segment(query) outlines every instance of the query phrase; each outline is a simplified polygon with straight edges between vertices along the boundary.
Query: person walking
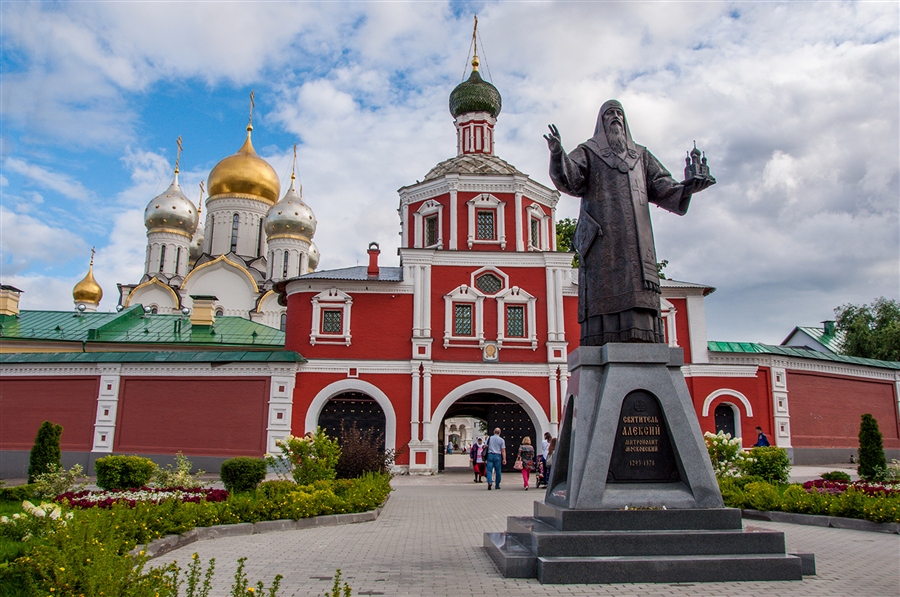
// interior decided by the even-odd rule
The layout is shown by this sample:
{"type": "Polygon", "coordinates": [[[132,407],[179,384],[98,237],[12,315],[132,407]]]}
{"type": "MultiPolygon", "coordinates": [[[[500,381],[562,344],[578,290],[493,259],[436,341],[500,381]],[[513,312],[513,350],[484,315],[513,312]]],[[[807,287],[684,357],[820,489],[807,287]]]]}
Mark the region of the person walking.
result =
{"type": "Polygon", "coordinates": [[[496,471],[496,479],[495,486],[499,491],[501,482],[501,466],[506,464],[506,448],[505,441],[500,435],[501,431],[500,428],[496,428],[493,435],[487,439],[487,454],[486,467],[487,489],[492,490],[493,471],[496,471]]]}
{"type": "Polygon", "coordinates": [[[470,461],[473,465],[475,478],[474,482],[478,483],[482,482],[482,478],[485,474],[485,464],[486,454],[485,445],[481,437],[478,437],[476,444],[473,444],[470,450],[470,461]]]}
{"type": "Polygon", "coordinates": [[[534,448],[531,444],[531,438],[526,436],[522,440],[518,453],[516,467],[520,469],[522,473],[524,490],[529,490],[530,474],[534,467],[535,463],[535,452],[534,448]]]}
{"type": "Polygon", "coordinates": [[[551,472],[553,464],[553,456],[556,448],[557,442],[557,438],[550,438],[548,449],[548,454],[545,465],[545,486],[549,486],[551,472]]]}
{"type": "Polygon", "coordinates": [[[753,447],[766,447],[771,445],[767,437],[764,433],[761,427],[757,426],[756,431],[758,435],[757,441],[753,447]]]}
{"type": "Polygon", "coordinates": [[[549,456],[549,447],[551,438],[551,434],[549,432],[545,432],[543,436],[541,454],[538,455],[536,468],[537,474],[536,487],[547,486],[548,478],[547,472],[548,470],[547,460],[549,456]]]}

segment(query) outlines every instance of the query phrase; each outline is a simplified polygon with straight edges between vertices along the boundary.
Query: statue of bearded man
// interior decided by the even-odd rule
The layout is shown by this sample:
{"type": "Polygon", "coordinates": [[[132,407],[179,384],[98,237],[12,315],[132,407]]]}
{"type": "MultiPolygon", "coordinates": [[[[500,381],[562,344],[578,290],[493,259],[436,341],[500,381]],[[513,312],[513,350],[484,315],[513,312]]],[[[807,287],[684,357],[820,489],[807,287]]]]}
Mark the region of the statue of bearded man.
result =
{"type": "Polygon", "coordinates": [[[621,103],[610,99],[601,108],[593,137],[568,154],[563,149],[559,132],[554,125],[550,125],[550,135],[545,135],[551,154],[549,175],[559,191],[582,199],[574,240],[575,247],[580,256],[578,318],[581,325],[581,346],[598,346],[612,342],[665,342],[663,325],[660,316],[660,285],[649,208],[649,202],[682,216],[687,212],[692,194],[702,191],[716,181],[711,176],[701,176],[679,183],[645,147],[634,144],[621,103]]]}

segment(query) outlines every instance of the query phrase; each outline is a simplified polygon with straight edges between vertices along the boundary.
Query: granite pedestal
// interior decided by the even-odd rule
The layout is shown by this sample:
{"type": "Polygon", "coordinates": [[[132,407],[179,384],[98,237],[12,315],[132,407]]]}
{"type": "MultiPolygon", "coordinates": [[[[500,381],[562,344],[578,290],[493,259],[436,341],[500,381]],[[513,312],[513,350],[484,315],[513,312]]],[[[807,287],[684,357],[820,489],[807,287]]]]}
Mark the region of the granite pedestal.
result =
{"type": "Polygon", "coordinates": [[[681,350],[658,344],[608,344],[602,347],[581,347],[569,356],[571,379],[548,489],[543,502],[535,502],[533,517],[509,517],[506,532],[485,534],[484,547],[505,577],[537,578],[543,583],[706,582],[765,580],[801,580],[803,573],[815,573],[813,554],[786,554],[783,532],[742,526],[740,510],[725,508],[680,366],[684,365],[681,350]]]}

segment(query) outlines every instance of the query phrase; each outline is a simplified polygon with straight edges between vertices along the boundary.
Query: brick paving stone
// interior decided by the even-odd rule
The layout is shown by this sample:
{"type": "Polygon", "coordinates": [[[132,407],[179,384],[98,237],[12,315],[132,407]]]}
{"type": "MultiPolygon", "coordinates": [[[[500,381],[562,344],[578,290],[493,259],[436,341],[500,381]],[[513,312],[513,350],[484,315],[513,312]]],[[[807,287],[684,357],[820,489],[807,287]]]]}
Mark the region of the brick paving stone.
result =
{"type": "Polygon", "coordinates": [[[784,531],[788,550],[815,552],[818,575],[793,582],[759,582],[589,585],[542,585],[533,579],[504,579],[481,547],[484,532],[505,530],[507,516],[531,515],[533,502],[543,497],[543,492],[522,490],[520,475],[504,475],[503,490],[487,492],[484,484],[474,484],[467,473],[450,472],[433,477],[397,477],[393,482],[395,489],[377,521],[198,541],[153,560],[151,565],[162,565],[176,560],[185,565],[196,551],[204,561],[215,557],[217,567],[212,595],[227,596],[239,558],[247,556],[245,570],[252,584],[261,579],[267,586],[277,573],[284,575],[280,597],[321,596],[331,588],[335,570],[340,568],[354,595],[483,597],[562,596],[707,596],[711,597],[809,596],[897,597],[900,593],[900,536],[886,534],[758,521],[745,521],[745,525],[784,531]]]}

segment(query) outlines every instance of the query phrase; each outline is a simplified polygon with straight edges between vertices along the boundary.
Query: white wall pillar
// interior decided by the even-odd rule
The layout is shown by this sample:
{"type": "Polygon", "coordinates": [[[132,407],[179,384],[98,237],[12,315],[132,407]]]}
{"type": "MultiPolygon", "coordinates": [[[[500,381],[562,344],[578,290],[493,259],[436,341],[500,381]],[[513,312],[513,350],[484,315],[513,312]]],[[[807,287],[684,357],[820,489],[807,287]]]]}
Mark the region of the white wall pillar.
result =
{"type": "Polygon", "coordinates": [[[109,453],[113,451],[119,396],[120,370],[121,364],[103,364],[98,366],[100,373],[100,386],[97,403],[97,410],[95,419],[92,452],[99,453],[109,453]]]}
{"type": "Polygon", "coordinates": [[[788,390],[786,382],[786,368],[778,366],[772,366],[770,372],[771,377],[774,420],[774,428],[773,432],[776,446],[784,448],[792,448],[791,439],[790,420],[788,400],[788,390]]]}
{"type": "Polygon", "coordinates": [[[278,453],[279,449],[275,442],[291,434],[292,405],[293,393],[296,377],[296,367],[269,367],[272,372],[270,379],[270,392],[268,406],[268,417],[266,450],[270,453],[278,453]]]}

